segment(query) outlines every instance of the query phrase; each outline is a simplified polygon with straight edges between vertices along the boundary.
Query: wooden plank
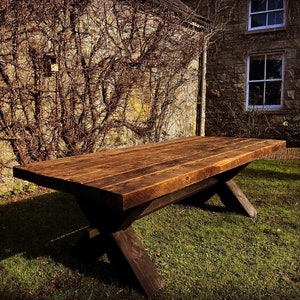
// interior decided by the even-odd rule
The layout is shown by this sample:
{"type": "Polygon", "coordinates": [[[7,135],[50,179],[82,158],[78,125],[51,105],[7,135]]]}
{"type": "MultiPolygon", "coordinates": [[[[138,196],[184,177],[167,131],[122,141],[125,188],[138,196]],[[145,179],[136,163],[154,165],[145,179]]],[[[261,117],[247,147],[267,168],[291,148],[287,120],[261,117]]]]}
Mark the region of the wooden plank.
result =
{"type": "Polygon", "coordinates": [[[225,205],[234,208],[241,208],[252,217],[256,216],[256,211],[242,192],[232,179],[247,163],[285,147],[285,142],[270,140],[215,137],[191,137],[188,138],[135,147],[79,156],[27,165],[14,168],[14,175],[25,180],[29,180],[42,185],[74,194],[83,212],[92,226],[98,229],[87,231],[78,244],[78,248],[84,253],[93,253],[97,255],[105,251],[113,261],[128,264],[146,293],[150,298],[164,284],[149,256],[131,227],[132,222],[169,204],[193,195],[206,188],[215,187],[225,205]]]}
{"type": "MultiPolygon", "coordinates": [[[[85,184],[97,180],[99,186],[105,187],[105,186],[122,182],[126,182],[144,175],[158,173],[165,170],[180,166],[186,163],[190,163],[197,160],[207,159],[210,147],[206,147],[206,151],[199,149],[199,145],[193,148],[191,144],[187,155],[184,151],[177,149],[177,153],[172,152],[160,153],[153,157],[152,154],[144,153],[140,157],[128,157],[125,163],[125,159],[119,159],[114,167],[110,162],[101,168],[97,169],[97,167],[92,168],[92,170],[81,170],[71,175],[64,176],[65,179],[78,182],[85,184]],[[146,155],[147,159],[144,159],[146,155]]],[[[222,152],[222,149],[226,147],[226,144],[221,148],[219,144],[218,151],[222,152]]],[[[211,146],[211,149],[215,149],[217,147],[211,146]]]]}
{"type": "Polygon", "coordinates": [[[175,192],[158,198],[153,200],[139,215],[137,218],[141,218],[168,205],[172,203],[175,203],[182,200],[192,196],[200,192],[217,184],[218,180],[214,178],[209,178],[196,184],[175,192]]]}
{"type": "MultiPolygon", "coordinates": [[[[216,147],[220,152],[214,151],[212,155],[208,150],[196,153],[189,149],[189,154],[182,155],[177,158],[175,155],[165,157],[160,154],[154,162],[150,159],[135,162],[133,167],[129,165],[124,165],[122,164],[112,170],[111,169],[106,172],[93,173],[82,177],[80,180],[81,183],[91,183],[94,178],[102,178],[97,180],[97,184],[105,189],[109,189],[109,186],[124,182],[127,182],[132,179],[135,180],[140,176],[149,175],[154,179],[154,175],[170,170],[172,173],[176,168],[185,169],[189,166],[196,168],[201,164],[204,166],[211,165],[215,168],[219,168],[218,172],[221,172],[231,167],[235,167],[241,163],[248,161],[252,161],[254,157],[258,157],[265,154],[266,150],[266,146],[257,150],[258,145],[251,145],[252,149],[248,148],[246,153],[244,153],[244,149],[249,145],[238,143],[235,147],[225,151],[225,148],[219,149],[216,147]]],[[[72,177],[72,180],[76,181],[76,177],[72,177]]],[[[142,180],[146,180],[143,177],[142,180]]],[[[95,186],[93,183],[91,186],[95,186]]]]}
{"type": "MultiPolygon", "coordinates": [[[[206,165],[214,163],[214,167],[218,166],[220,170],[218,171],[222,172],[221,165],[216,164],[222,162],[228,163],[229,160],[226,157],[226,155],[234,153],[234,160],[238,161],[237,154],[233,152],[238,149],[232,149],[225,151],[224,148],[220,149],[216,147],[220,152],[209,153],[209,149],[203,151],[199,154],[196,154],[192,151],[188,151],[191,155],[187,154],[177,159],[171,156],[172,159],[166,159],[160,155],[157,160],[161,163],[152,164],[151,159],[147,160],[143,159],[144,162],[138,162],[139,167],[137,166],[131,170],[129,166],[120,165],[116,170],[113,175],[107,175],[110,173],[103,173],[95,174],[96,176],[92,173],[90,178],[86,177],[79,182],[85,183],[89,183],[89,179],[98,178],[97,182],[99,186],[106,187],[112,184],[124,182],[128,182],[131,178],[136,179],[140,176],[143,176],[148,174],[159,173],[164,172],[169,169],[172,171],[172,169],[181,168],[185,168],[189,165],[192,167],[197,168],[199,163],[206,166],[206,165]],[[129,171],[124,172],[124,169],[129,171]]],[[[237,148],[241,149],[242,148],[246,146],[242,144],[238,144],[237,148]]],[[[241,150],[239,150],[239,152],[244,152],[241,150]]],[[[224,147],[228,148],[228,145],[224,147]]]]}
{"type": "Polygon", "coordinates": [[[73,157],[73,160],[67,157],[67,162],[57,165],[54,160],[54,165],[50,165],[46,161],[44,166],[40,163],[31,164],[26,166],[26,169],[41,174],[45,174],[50,177],[52,176],[59,177],[65,180],[73,181],[82,183],[105,177],[114,176],[121,173],[139,170],[151,166],[159,165],[165,162],[167,163],[175,160],[179,163],[181,159],[191,160],[194,155],[205,157],[208,151],[221,151],[227,144],[226,140],[221,140],[216,146],[213,142],[206,145],[206,139],[202,139],[196,143],[189,138],[184,140],[185,144],[181,141],[177,143],[165,143],[167,142],[157,143],[156,147],[152,144],[147,147],[133,147],[140,149],[133,151],[127,151],[131,148],[125,148],[123,153],[120,149],[117,156],[108,154],[116,151],[110,151],[97,153],[97,156],[88,154],[89,160],[81,159],[86,155],[73,157]],[[189,147],[188,158],[186,151],[182,150],[189,147]],[[201,148],[205,147],[205,151],[201,148]]]}
{"type": "Polygon", "coordinates": [[[225,206],[231,209],[239,210],[243,210],[244,211],[252,218],[253,218],[257,215],[257,211],[256,210],[239,187],[235,182],[233,179],[230,180],[221,184],[218,188],[218,193],[222,202],[223,202],[225,206]]]}
{"type": "Polygon", "coordinates": [[[149,256],[131,227],[111,233],[101,233],[95,228],[89,228],[77,242],[71,252],[81,260],[87,262],[91,262],[97,259],[106,253],[112,264],[119,268],[120,272],[127,279],[133,275],[148,297],[150,297],[156,292],[164,286],[164,282],[155,267],[149,256]]]}
{"type": "Polygon", "coordinates": [[[213,137],[199,138],[190,138],[138,147],[133,147],[134,151],[128,149],[101,153],[94,156],[87,155],[95,165],[92,170],[82,165],[82,161],[87,165],[87,161],[81,159],[86,155],[67,159],[68,165],[54,163],[52,166],[49,162],[41,163],[33,164],[14,168],[14,176],[52,188],[64,191],[82,194],[86,193],[95,198],[102,198],[103,203],[123,209],[127,209],[134,206],[175,191],[217,174],[246,163],[284,147],[284,142],[271,140],[213,137]],[[135,160],[135,154],[139,154],[139,160],[135,160]],[[111,198],[108,203],[109,194],[111,198]],[[103,162],[107,163],[106,168],[103,162]],[[190,149],[186,151],[188,145],[190,149]],[[111,157],[108,153],[113,153],[111,157]],[[160,149],[161,153],[156,149],[160,149]]]}
{"type": "Polygon", "coordinates": [[[236,145],[240,142],[245,143],[249,143],[248,139],[229,138],[219,138],[217,141],[215,137],[210,139],[201,137],[199,140],[182,139],[188,144],[184,145],[182,141],[176,143],[172,143],[173,149],[169,147],[169,143],[164,142],[158,143],[156,147],[152,144],[151,146],[127,148],[119,150],[107,151],[94,154],[90,154],[63,159],[54,160],[50,162],[40,162],[32,164],[26,166],[26,169],[33,171],[42,172],[44,168],[48,176],[58,176],[60,172],[65,179],[71,179],[67,174],[76,175],[80,169],[80,176],[84,175],[85,169],[88,174],[93,174],[93,168],[95,168],[96,172],[100,169],[101,172],[120,167],[120,164],[126,170],[128,166],[127,163],[130,162],[135,166],[145,162],[145,155],[149,155],[147,158],[147,165],[151,164],[151,159],[154,159],[154,163],[158,162],[155,155],[158,154],[160,160],[167,157],[171,159],[174,154],[180,157],[191,154],[196,155],[197,153],[201,155],[207,155],[210,153],[218,152],[225,147],[229,145],[236,145]],[[189,153],[183,150],[189,148],[189,153]],[[117,152],[117,156],[110,154],[117,152]],[[135,149],[135,151],[129,151],[129,149],[135,149]],[[196,147],[197,148],[193,151],[192,147],[196,147]],[[150,147],[150,152],[145,151],[149,149],[150,147]],[[60,164],[56,164],[59,160],[60,164]],[[136,165],[135,161],[139,162],[136,165]],[[178,152],[173,153],[174,150],[178,152]]]}
{"type": "MultiPolygon", "coordinates": [[[[121,166],[124,170],[128,169],[128,162],[138,166],[138,163],[145,163],[145,156],[147,156],[147,164],[149,164],[151,159],[154,159],[154,162],[158,162],[158,155],[160,160],[165,157],[171,159],[174,154],[180,157],[191,153],[192,147],[196,147],[193,154],[207,155],[207,152],[218,152],[225,147],[228,146],[228,138],[212,138],[198,137],[198,139],[187,138],[170,142],[163,142],[155,144],[151,144],[142,146],[132,147],[78,156],[70,157],[49,161],[33,163],[25,166],[27,170],[35,171],[41,173],[44,169],[48,176],[61,176],[65,179],[72,179],[67,175],[75,176],[80,169],[80,176],[84,175],[85,170],[89,174],[93,174],[93,167],[97,172],[100,167],[100,172],[102,171],[113,170],[121,166]],[[183,150],[189,148],[189,153],[183,150]]],[[[246,142],[246,139],[234,138],[230,138],[230,144],[237,144],[239,141],[246,142]]]]}
{"type": "MultiPolygon", "coordinates": [[[[128,156],[136,156],[137,153],[150,151],[151,152],[155,151],[159,152],[163,150],[164,148],[172,145],[176,145],[176,147],[180,147],[180,146],[198,139],[200,138],[194,136],[181,139],[177,139],[155,143],[146,144],[111,150],[106,150],[94,153],[87,153],[87,154],[71,156],[57,159],[38,162],[31,163],[24,166],[18,166],[18,168],[22,168],[26,166],[26,169],[30,168],[33,171],[40,171],[44,169],[44,168],[48,170],[50,176],[51,174],[51,170],[65,170],[69,168],[72,170],[72,166],[76,168],[79,165],[85,168],[89,168],[96,164],[103,163],[104,165],[108,161],[117,161],[118,163],[120,157],[128,156]]],[[[207,138],[203,137],[203,141],[207,138]]]]}
{"type": "Polygon", "coordinates": [[[131,227],[128,227],[127,229],[112,233],[110,234],[122,252],[127,261],[142,287],[149,298],[156,292],[164,286],[164,282],[157,271],[149,256],[140,242],[138,238],[131,227]]]}
{"type": "MultiPolygon", "coordinates": [[[[14,168],[14,174],[16,177],[31,181],[39,184],[39,180],[46,184],[46,187],[49,187],[62,190],[68,192],[70,189],[69,185],[73,182],[84,183],[89,180],[90,181],[95,180],[95,178],[107,178],[107,182],[117,182],[118,176],[122,176],[127,180],[130,176],[130,172],[138,172],[139,169],[143,173],[151,172],[151,167],[158,169],[165,168],[159,164],[163,160],[160,154],[156,165],[150,164],[149,159],[145,160],[146,153],[143,152],[141,162],[137,162],[133,168],[123,163],[124,157],[121,162],[121,157],[113,157],[113,161],[117,163],[118,169],[108,166],[109,160],[106,156],[107,152],[97,153],[97,157],[92,156],[93,163],[98,166],[104,155],[104,165],[97,173],[93,173],[88,166],[87,162],[81,158],[88,156],[90,159],[90,154],[79,156],[75,156],[73,160],[69,158],[63,159],[53,160],[53,165],[48,161],[35,163],[24,166],[19,166],[14,168]],[[64,185],[58,183],[58,181],[52,178],[65,180],[68,184],[64,190],[64,185]],[[68,160],[68,164],[66,166],[64,163],[58,164],[55,162],[68,160]],[[142,168],[141,163],[146,163],[149,167],[142,168]],[[112,174],[104,173],[109,169],[112,174]],[[85,179],[86,174],[92,177],[85,179]],[[77,161],[81,162],[79,165],[77,161]],[[83,160],[84,165],[81,164],[83,160]],[[73,164],[75,167],[71,168],[73,164]]],[[[215,144],[213,143],[206,144],[206,139],[201,138],[199,148],[195,150],[203,155],[201,156],[206,156],[207,152],[205,153],[201,152],[201,147],[210,150],[210,146],[215,144]]],[[[222,139],[222,142],[218,143],[218,147],[214,146],[213,151],[220,151],[224,147],[218,148],[222,143],[227,142],[227,139],[222,139]]],[[[177,144],[178,151],[184,156],[187,153],[181,149],[182,143],[177,144]]],[[[172,154],[166,155],[169,162],[174,160],[172,154]]],[[[130,157],[130,161],[135,161],[135,158],[130,157]]],[[[186,141],[191,142],[191,139],[187,137],[186,141]]],[[[131,176],[136,177],[137,173],[133,173],[131,176]]],[[[157,144],[161,145],[165,145],[165,142],[157,144]]],[[[190,160],[192,156],[185,159],[190,160]]],[[[180,160],[175,162],[180,164],[180,160]]],[[[126,155],[128,155],[126,150],[126,155]]]]}
{"type": "Polygon", "coordinates": [[[233,151],[229,151],[197,161],[197,160],[183,164],[178,164],[170,168],[164,168],[155,173],[145,174],[137,176],[130,180],[126,180],[122,182],[115,182],[109,186],[103,186],[102,180],[90,183],[86,184],[87,185],[96,188],[102,188],[115,194],[123,195],[124,209],[128,208],[175,191],[202,180],[234,168],[240,165],[245,164],[264,154],[272,149],[273,145],[266,145],[262,141],[263,147],[257,149],[257,145],[247,146],[249,152],[244,152],[243,149],[233,151]]]}

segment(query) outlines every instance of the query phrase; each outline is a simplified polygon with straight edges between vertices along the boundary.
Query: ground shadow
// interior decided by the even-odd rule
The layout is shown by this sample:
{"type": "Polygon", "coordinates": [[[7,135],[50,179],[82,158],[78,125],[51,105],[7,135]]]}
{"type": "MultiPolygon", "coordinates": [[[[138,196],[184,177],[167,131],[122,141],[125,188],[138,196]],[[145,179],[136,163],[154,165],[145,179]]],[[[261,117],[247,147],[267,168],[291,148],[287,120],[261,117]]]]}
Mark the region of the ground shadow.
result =
{"type": "MultiPolygon", "coordinates": [[[[97,279],[106,284],[116,283],[121,286],[126,286],[129,284],[137,284],[130,278],[125,278],[124,274],[106,259],[98,260],[81,260],[73,252],[73,246],[83,233],[88,224],[74,198],[68,194],[57,192],[53,192],[37,196],[31,196],[26,199],[15,202],[9,201],[5,204],[0,206],[0,262],[5,259],[20,253],[25,257],[29,259],[41,257],[49,257],[71,269],[76,270],[83,274],[97,279]]],[[[134,287],[139,289],[138,285],[134,287]]]]}
{"type": "MultiPolygon", "coordinates": [[[[203,191],[179,202],[177,204],[197,207],[205,211],[222,213],[227,212],[233,212],[241,214],[245,214],[244,210],[237,210],[228,208],[224,206],[217,194],[217,190],[213,186],[211,189],[203,191]],[[211,198],[214,201],[210,201],[211,198]]],[[[281,180],[294,181],[300,181],[300,173],[292,173],[280,171],[268,170],[264,170],[258,169],[248,166],[237,176],[242,176],[249,179],[257,179],[261,178],[263,180],[281,180]]],[[[258,199],[255,203],[259,204],[258,199]]],[[[274,161],[275,166],[277,161],[274,161]]],[[[267,162],[270,164],[273,162],[267,162]]]]}
{"type": "Polygon", "coordinates": [[[4,259],[9,256],[19,253],[25,253],[29,256],[35,256],[35,251],[40,251],[43,249],[50,248],[65,237],[70,237],[76,234],[82,228],[86,226],[87,224],[71,196],[61,193],[49,193],[37,196],[29,196],[28,198],[14,202],[8,200],[6,204],[0,206],[0,222],[1,238],[0,259],[4,259]]]}
{"type": "Polygon", "coordinates": [[[300,172],[298,173],[293,173],[285,172],[270,170],[264,170],[253,168],[252,168],[250,164],[250,167],[248,167],[241,173],[243,176],[259,178],[266,179],[280,180],[284,179],[290,181],[299,181],[300,179],[300,172]]]}
{"type": "Polygon", "coordinates": [[[232,210],[230,210],[226,207],[224,205],[216,194],[211,195],[210,199],[202,194],[204,193],[199,193],[187,198],[180,201],[176,203],[178,205],[196,207],[200,209],[205,211],[219,213],[232,212],[232,210]]]}

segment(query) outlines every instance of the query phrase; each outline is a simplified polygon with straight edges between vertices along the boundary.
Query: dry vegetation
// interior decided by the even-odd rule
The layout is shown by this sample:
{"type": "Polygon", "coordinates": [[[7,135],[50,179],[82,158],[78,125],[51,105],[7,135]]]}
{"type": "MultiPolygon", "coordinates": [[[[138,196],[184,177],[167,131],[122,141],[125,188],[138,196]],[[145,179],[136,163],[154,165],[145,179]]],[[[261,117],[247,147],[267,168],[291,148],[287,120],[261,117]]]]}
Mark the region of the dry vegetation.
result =
{"type": "Polygon", "coordinates": [[[176,95],[179,88],[187,83],[189,79],[185,72],[191,61],[200,53],[203,34],[182,26],[182,20],[175,14],[166,9],[151,5],[146,1],[91,1],[59,0],[44,1],[22,0],[2,2],[0,8],[1,27],[0,36],[0,140],[8,141],[19,163],[40,160],[98,150],[104,146],[117,146],[136,141],[156,141],[164,138],[167,133],[168,122],[175,110],[181,109],[175,105],[176,95]]]}

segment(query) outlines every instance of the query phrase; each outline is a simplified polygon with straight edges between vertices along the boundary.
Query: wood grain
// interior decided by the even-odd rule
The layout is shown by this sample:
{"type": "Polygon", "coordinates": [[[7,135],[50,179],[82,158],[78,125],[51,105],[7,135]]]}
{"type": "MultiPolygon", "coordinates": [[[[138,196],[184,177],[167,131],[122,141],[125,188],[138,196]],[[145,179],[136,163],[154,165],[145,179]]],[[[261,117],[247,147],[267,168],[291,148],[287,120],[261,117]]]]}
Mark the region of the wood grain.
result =
{"type": "Polygon", "coordinates": [[[252,218],[253,218],[257,215],[257,211],[256,210],[236,183],[235,182],[235,181],[231,179],[226,182],[222,183],[221,184],[218,188],[218,193],[221,200],[227,208],[245,212],[248,213],[246,214],[252,218]]]}
{"type": "Polygon", "coordinates": [[[164,286],[164,282],[157,271],[150,258],[131,227],[129,227],[125,230],[122,230],[111,234],[111,235],[123,254],[146,294],[150,297],[158,290],[164,286]]]}
{"type": "Polygon", "coordinates": [[[125,210],[151,200],[179,190],[216,175],[270,154],[285,147],[285,141],[242,138],[216,137],[190,137],[186,138],[163,142],[95,153],[30,164],[23,166],[14,167],[14,175],[19,178],[34,182],[50,188],[94,198],[106,205],[120,209],[125,210]]]}
{"type": "Polygon", "coordinates": [[[106,252],[111,261],[122,265],[126,270],[128,265],[138,280],[146,294],[150,297],[165,284],[162,280],[146,251],[132,229],[131,224],[136,220],[171,203],[184,199],[204,191],[208,191],[205,195],[205,200],[215,192],[219,193],[221,199],[227,207],[241,208],[253,218],[257,212],[232,179],[241,170],[251,161],[261,158],[285,147],[285,141],[240,138],[218,137],[190,137],[170,141],[64,158],[14,167],[14,176],[50,188],[74,194],[79,205],[93,229],[88,230],[77,244],[77,249],[88,256],[106,252]]]}

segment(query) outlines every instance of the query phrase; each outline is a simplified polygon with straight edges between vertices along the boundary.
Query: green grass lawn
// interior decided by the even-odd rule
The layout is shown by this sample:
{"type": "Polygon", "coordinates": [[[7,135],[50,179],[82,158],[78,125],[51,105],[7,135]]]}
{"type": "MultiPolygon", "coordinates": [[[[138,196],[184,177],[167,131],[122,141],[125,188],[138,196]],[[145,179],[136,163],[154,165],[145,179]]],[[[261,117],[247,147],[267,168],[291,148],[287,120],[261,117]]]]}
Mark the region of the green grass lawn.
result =
{"type": "MultiPolygon", "coordinates": [[[[258,211],[258,216],[254,219],[226,210],[216,196],[202,206],[174,204],[136,222],[134,228],[166,283],[165,287],[155,295],[153,299],[296,299],[300,299],[300,161],[257,161],[249,165],[241,174],[236,177],[236,181],[258,211]]],[[[40,193],[35,191],[16,197],[0,197],[0,299],[82,299],[86,300],[99,299],[144,299],[143,294],[136,288],[127,284],[119,271],[109,261],[105,256],[95,262],[89,264],[80,262],[71,255],[71,248],[82,232],[84,227],[88,225],[72,196],[58,192],[40,193]]]]}

